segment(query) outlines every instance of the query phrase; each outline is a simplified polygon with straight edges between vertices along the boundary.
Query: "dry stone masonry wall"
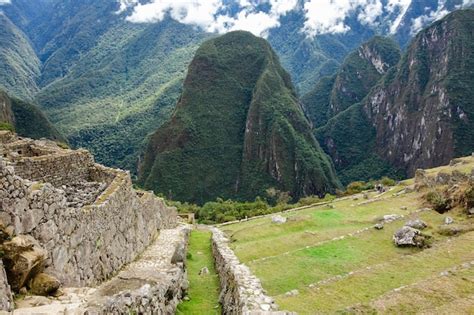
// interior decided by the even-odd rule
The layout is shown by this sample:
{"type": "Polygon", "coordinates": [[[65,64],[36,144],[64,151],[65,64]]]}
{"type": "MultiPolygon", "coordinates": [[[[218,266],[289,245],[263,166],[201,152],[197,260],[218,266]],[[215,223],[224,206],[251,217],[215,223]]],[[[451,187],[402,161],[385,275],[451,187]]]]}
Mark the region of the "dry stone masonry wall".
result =
{"type": "Polygon", "coordinates": [[[87,286],[99,284],[121,268],[135,259],[155,239],[158,230],[175,227],[177,223],[176,209],[167,207],[162,199],[155,198],[150,192],[138,192],[133,189],[129,173],[108,168],[95,164],[88,151],[75,151],[61,149],[51,142],[20,139],[2,134],[0,138],[0,151],[3,157],[0,163],[0,223],[11,236],[26,234],[35,238],[48,253],[46,264],[46,272],[55,276],[66,286],[87,286]]]}
{"type": "Polygon", "coordinates": [[[12,315],[48,314],[52,315],[67,314],[109,315],[114,314],[141,314],[145,315],[164,314],[174,314],[178,303],[188,286],[187,277],[185,268],[186,250],[190,229],[189,225],[180,225],[176,228],[162,230],[154,243],[145,250],[137,260],[128,265],[114,277],[95,288],[64,288],[64,295],[57,299],[53,297],[48,298],[29,296],[19,302],[18,306],[12,315]],[[183,259],[175,259],[176,255],[183,259]]]}
{"type": "Polygon", "coordinates": [[[212,248],[216,267],[220,280],[221,291],[220,298],[224,314],[236,314],[291,314],[286,312],[278,311],[278,307],[275,303],[273,299],[265,294],[259,279],[253,275],[249,268],[240,262],[229,246],[229,241],[222,231],[217,228],[212,228],[212,248]]]}
{"type": "Polygon", "coordinates": [[[13,308],[13,300],[12,295],[9,284],[8,283],[6,274],[2,260],[0,258],[0,313],[2,310],[7,311],[11,311],[13,308]]]}

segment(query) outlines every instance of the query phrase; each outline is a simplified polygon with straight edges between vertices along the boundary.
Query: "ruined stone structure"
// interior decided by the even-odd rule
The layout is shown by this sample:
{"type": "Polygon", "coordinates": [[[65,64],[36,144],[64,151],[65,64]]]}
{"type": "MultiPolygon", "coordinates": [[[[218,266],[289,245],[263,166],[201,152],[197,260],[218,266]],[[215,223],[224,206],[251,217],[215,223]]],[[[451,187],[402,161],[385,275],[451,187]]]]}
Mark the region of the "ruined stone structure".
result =
{"type": "Polygon", "coordinates": [[[267,296],[264,291],[258,278],[253,275],[248,267],[240,263],[238,259],[228,245],[229,241],[221,230],[212,227],[212,248],[216,267],[220,280],[221,291],[220,298],[224,314],[243,314],[247,315],[256,314],[266,314],[279,315],[292,314],[284,311],[278,311],[278,306],[271,297],[267,296]]]}
{"type": "MultiPolygon", "coordinates": [[[[159,230],[175,228],[177,224],[176,208],[167,207],[162,199],[156,198],[152,193],[133,190],[130,173],[95,164],[88,151],[63,149],[53,142],[44,140],[21,139],[8,132],[0,132],[0,226],[10,238],[19,235],[33,236],[48,253],[44,271],[60,280],[63,286],[78,287],[95,286],[103,282],[126,265],[133,261],[155,240],[159,230]]],[[[7,309],[8,301],[0,300],[0,307],[7,309]]],[[[0,287],[4,269],[0,264],[0,287]]],[[[178,278],[182,278],[184,270],[178,278]]],[[[2,285],[0,292],[4,290],[2,285]]]]}

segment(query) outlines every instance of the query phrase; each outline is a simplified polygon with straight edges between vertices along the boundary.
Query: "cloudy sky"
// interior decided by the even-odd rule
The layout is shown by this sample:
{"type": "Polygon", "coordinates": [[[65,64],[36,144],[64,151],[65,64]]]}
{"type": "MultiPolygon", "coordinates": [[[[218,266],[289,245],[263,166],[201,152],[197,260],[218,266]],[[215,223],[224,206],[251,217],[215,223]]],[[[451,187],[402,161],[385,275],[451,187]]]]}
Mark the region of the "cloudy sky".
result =
{"type": "MultiPolygon", "coordinates": [[[[412,0],[306,0],[302,1],[294,0],[155,0],[140,4],[138,0],[119,0],[121,6],[120,13],[127,10],[127,19],[132,22],[139,23],[159,22],[169,13],[172,18],[183,23],[197,26],[207,31],[222,33],[233,30],[246,30],[260,36],[265,36],[270,29],[280,25],[280,18],[292,10],[300,10],[305,16],[304,32],[310,37],[320,34],[331,33],[343,33],[351,28],[344,22],[348,16],[357,14],[357,18],[361,23],[376,26],[381,16],[391,15],[390,31],[395,32],[412,0]]],[[[412,27],[414,32],[427,23],[440,18],[449,12],[443,8],[446,0],[438,0],[438,9],[434,12],[429,12],[413,21],[412,27]]],[[[474,0],[464,0],[465,4],[474,2],[474,0]]]]}

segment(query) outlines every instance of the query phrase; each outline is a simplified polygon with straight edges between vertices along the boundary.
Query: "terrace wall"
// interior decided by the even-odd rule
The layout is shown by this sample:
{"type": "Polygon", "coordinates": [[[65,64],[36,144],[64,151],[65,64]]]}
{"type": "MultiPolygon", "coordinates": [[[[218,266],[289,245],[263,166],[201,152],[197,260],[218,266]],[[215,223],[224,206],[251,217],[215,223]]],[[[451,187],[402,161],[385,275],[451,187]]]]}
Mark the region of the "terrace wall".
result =
{"type": "MultiPolygon", "coordinates": [[[[91,172],[92,176],[99,177],[109,184],[107,188],[98,198],[94,204],[81,208],[67,208],[65,191],[54,187],[48,183],[44,184],[22,178],[16,174],[16,168],[0,159],[0,221],[12,235],[29,234],[39,241],[49,254],[46,271],[54,275],[66,286],[88,286],[98,284],[128,263],[134,260],[154,239],[159,229],[175,227],[177,220],[176,209],[167,207],[163,200],[156,198],[150,193],[143,192],[138,194],[132,187],[130,176],[127,172],[109,169],[95,164],[91,169],[83,168],[91,162],[88,154],[71,155],[77,159],[66,164],[77,175],[91,172]]],[[[47,176],[49,171],[57,173],[53,168],[58,163],[51,160],[38,164],[47,168],[41,172],[47,176]]],[[[27,175],[36,178],[35,174],[40,174],[40,168],[30,171],[27,175]]],[[[21,169],[20,173],[25,174],[26,169],[21,169]]],[[[67,176],[57,180],[67,180],[67,176]]]]}
{"type": "Polygon", "coordinates": [[[220,297],[220,301],[222,305],[224,314],[292,314],[284,311],[278,311],[278,307],[275,303],[273,299],[265,295],[259,279],[253,275],[248,267],[240,263],[238,259],[228,245],[229,241],[225,236],[223,232],[216,228],[212,228],[212,249],[215,261],[216,269],[220,279],[221,292],[220,297]]]}

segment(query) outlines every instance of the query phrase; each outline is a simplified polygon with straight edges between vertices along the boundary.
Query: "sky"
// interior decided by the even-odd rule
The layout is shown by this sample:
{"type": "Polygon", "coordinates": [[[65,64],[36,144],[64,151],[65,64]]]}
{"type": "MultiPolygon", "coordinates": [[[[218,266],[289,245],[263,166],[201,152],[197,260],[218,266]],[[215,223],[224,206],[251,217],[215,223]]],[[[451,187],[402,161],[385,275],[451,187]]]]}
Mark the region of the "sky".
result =
{"type": "MultiPolygon", "coordinates": [[[[259,36],[266,37],[270,29],[280,26],[281,17],[296,9],[304,14],[305,22],[301,31],[312,37],[322,34],[346,33],[351,27],[345,22],[348,16],[356,15],[358,21],[363,24],[375,27],[380,23],[381,17],[389,15],[391,19],[388,25],[391,33],[395,33],[412,1],[416,0],[294,0],[150,0],[146,3],[141,3],[137,0],[118,0],[120,4],[120,12],[127,11],[127,20],[136,23],[147,23],[160,21],[169,13],[172,18],[183,23],[197,26],[208,32],[214,32],[223,33],[234,30],[247,30],[259,36]],[[233,10],[228,9],[231,2],[233,10]]],[[[417,32],[426,24],[440,18],[449,13],[444,7],[446,0],[438,0],[438,10],[429,12],[412,20],[412,32],[417,32]]],[[[473,4],[474,0],[463,0],[465,4],[473,4]]]]}
{"type": "MultiPolygon", "coordinates": [[[[223,33],[234,30],[244,30],[249,31],[258,36],[266,37],[271,29],[280,26],[282,17],[295,9],[304,15],[304,25],[301,30],[310,38],[322,34],[334,34],[347,32],[351,27],[345,22],[348,16],[355,16],[360,23],[375,27],[379,26],[382,17],[391,16],[388,26],[391,33],[395,33],[412,1],[418,0],[147,0],[143,1],[135,0],[117,0],[120,5],[119,13],[124,13],[128,21],[135,23],[150,23],[162,21],[168,13],[173,19],[185,24],[193,25],[209,32],[223,33]]],[[[427,24],[441,18],[450,12],[444,8],[447,0],[438,0],[438,8],[434,11],[427,12],[411,21],[411,30],[414,34],[427,24]]],[[[465,6],[474,4],[474,0],[463,0],[465,6]]],[[[8,4],[11,0],[0,0],[0,5],[8,4]]]]}

